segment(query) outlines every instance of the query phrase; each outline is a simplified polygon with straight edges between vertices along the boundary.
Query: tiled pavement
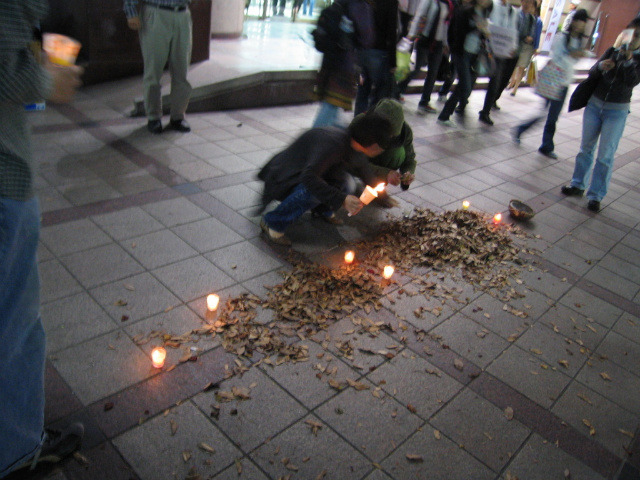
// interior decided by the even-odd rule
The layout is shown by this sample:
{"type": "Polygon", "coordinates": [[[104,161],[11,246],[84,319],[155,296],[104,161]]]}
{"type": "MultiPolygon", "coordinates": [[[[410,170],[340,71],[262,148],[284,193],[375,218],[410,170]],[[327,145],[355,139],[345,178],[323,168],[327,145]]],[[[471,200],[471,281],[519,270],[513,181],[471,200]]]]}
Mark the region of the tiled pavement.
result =
{"type": "MultiPolygon", "coordinates": [[[[494,128],[482,127],[471,113],[479,110],[483,92],[473,92],[464,128],[451,129],[437,125],[434,117],[415,117],[416,96],[407,97],[406,118],[413,127],[418,158],[417,181],[408,192],[392,191],[402,204],[390,214],[399,215],[417,205],[438,211],[458,208],[464,198],[484,213],[504,212],[512,197],[528,202],[539,213],[525,229],[532,236],[514,241],[535,250],[513,286],[527,295],[508,304],[529,314],[524,319],[504,311],[504,301],[457,282],[469,304],[447,303],[441,314],[417,319],[410,313],[426,301],[422,296],[401,296],[370,317],[394,327],[376,337],[354,333],[348,318],[329,327],[331,339],[350,337],[354,346],[377,351],[396,346],[394,359],[355,352],[353,362],[307,339],[311,361],[274,367],[259,365],[238,378],[223,379],[235,360],[216,340],[192,344],[200,354],[196,362],[177,363],[183,352],[170,349],[165,370],[153,369],[148,355],[158,339],[138,347],[133,338],[158,330],[182,335],[205,322],[205,295],[215,290],[225,299],[246,291],[264,296],[264,286],[280,282],[279,271],[289,268],[286,253],[265,243],[252,213],[262,185],[254,179],[258,168],[312,123],[316,105],[190,115],[192,134],[148,135],[141,119],[126,118],[103,93],[114,85],[84,89],[73,104],[33,114],[35,153],[41,164],[36,182],[43,209],[40,261],[42,281],[42,315],[48,337],[46,421],[55,426],[80,418],[88,428],[80,459],[71,459],[53,472],[40,472],[33,476],[61,479],[195,479],[193,467],[203,478],[292,479],[552,479],[617,479],[628,449],[639,451],[636,430],[640,420],[640,236],[637,205],[640,198],[640,99],[635,102],[620,146],[610,191],[599,214],[587,212],[584,199],[562,198],[558,187],[569,179],[580,136],[581,112],[561,115],[556,134],[558,161],[537,154],[541,131],[536,127],[517,147],[510,140],[510,128],[537,106],[538,99],[527,89],[502,100],[494,128]],[[223,404],[217,419],[210,415],[215,390],[202,391],[211,381],[224,391],[236,386],[251,387],[251,400],[223,404]],[[370,386],[370,390],[334,390],[316,376],[319,355],[323,364],[336,366],[336,379],[352,378],[370,386]],[[398,329],[397,314],[442,340],[421,342],[398,329]],[[323,425],[315,436],[308,421],[323,425]],[[405,455],[420,455],[423,462],[410,462],[405,455]],[[202,442],[214,447],[215,454],[198,447],[202,442]]],[[[369,207],[341,227],[330,227],[306,216],[291,232],[295,250],[307,258],[337,264],[341,245],[368,236],[388,212],[369,207]]],[[[638,478],[636,469],[628,464],[620,478],[638,478]]]]}

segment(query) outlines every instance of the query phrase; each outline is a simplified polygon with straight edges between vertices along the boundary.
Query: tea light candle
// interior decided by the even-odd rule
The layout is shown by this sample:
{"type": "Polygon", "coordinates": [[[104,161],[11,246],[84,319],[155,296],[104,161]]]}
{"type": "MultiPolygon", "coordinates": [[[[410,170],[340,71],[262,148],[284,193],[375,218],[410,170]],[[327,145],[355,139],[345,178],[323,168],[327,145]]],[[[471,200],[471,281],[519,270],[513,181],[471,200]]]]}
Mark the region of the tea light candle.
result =
{"type": "Polygon", "coordinates": [[[390,279],[394,272],[394,267],[390,265],[388,265],[384,267],[383,272],[383,277],[386,279],[390,279]]]}
{"type": "Polygon", "coordinates": [[[219,296],[215,294],[211,294],[207,296],[207,306],[209,311],[214,311],[217,309],[219,302],[219,296]]]}
{"type": "Polygon", "coordinates": [[[163,368],[166,357],[166,350],[162,347],[157,347],[152,350],[151,355],[152,363],[154,368],[163,368]]]}
{"type": "Polygon", "coordinates": [[[497,224],[501,222],[502,218],[502,214],[500,213],[496,213],[493,218],[494,225],[495,224],[497,224]]]}
{"type": "Polygon", "coordinates": [[[345,256],[344,257],[345,263],[350,264],[354,261],[355,255],[354,251],[348,250],[350,251],[345,252],[345,256]]]}
{"type": "Polygon", "coordinates": [[[466,200],[465,200],[462,202],[462,206],[464,210],[468,210],[468,209],[470,206],[470,202],[466,200]]]}

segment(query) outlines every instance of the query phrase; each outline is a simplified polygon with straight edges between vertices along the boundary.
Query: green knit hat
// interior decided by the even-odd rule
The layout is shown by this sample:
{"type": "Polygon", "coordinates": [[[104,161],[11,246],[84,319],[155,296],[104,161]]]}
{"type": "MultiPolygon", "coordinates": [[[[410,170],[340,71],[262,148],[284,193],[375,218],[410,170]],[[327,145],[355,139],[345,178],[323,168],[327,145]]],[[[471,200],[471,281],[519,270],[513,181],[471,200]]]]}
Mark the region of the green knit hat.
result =
{"type": "Polygon", "coordinates": [[[375,113],[387,119],[391,123],[393,136],[396,137],[401,134],[404,122],[403,107],[398,101],[388,98],[384,98],[378,102],[374,109],[375,113]]]}

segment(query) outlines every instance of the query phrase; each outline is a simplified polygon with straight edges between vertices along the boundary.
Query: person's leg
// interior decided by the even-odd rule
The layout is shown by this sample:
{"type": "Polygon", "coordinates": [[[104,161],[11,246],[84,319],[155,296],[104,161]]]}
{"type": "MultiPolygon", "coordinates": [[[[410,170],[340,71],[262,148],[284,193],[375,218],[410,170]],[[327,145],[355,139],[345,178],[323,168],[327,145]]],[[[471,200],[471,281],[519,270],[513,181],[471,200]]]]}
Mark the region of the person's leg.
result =
{"type": "Polygon", "coordinates": [[[512,88],[511,96],[515,96],[516,94],[524,74],[525,68],[523,67],[517,66],[514,70],[508,86],[507,88],[512,88]]]}
{"type": "Polygon", "coordinates": [[[169,69],[171,76],[171,91],[170,95],[171,109],[170,119],[174,121],[183,119],[188,105],[192,89],[187,77],[188,70],[191,59],[192,45],[192,21],[189,9],[183,12],[177,13],[169,12],[173,17],[174,22],[173,35],[169,60],[169,69]]]}
{"type": "Polygon", "coordinates": [[[588,104],[585,108],[583,116],[582,136],[580,150],[576,158],[576,162],[571,182],[571,186],[584,191],[592,168],[594,151],[600,135],[602,124],[599,109],[591,104],[588,104]]]}
{"type": "Polygon", "coordinates": [[[373,79],[372,93],[370,101],[369,107],[376,105],[382,98],[392,98],[394,81],[390,68],[388,53],[382,50],[374,50],[375,54],[375,69],[373,79]]]}
{"type": "Polygon", "coordinates": [[[314,128],[319,127],[334,126],[338,125],[339,107],[331,104],[325,101],[321,101],[316,117],[312,126],[314,128]]]}
{"type": "Polygon", "coordinates": [[[371,93],[374,69],[373,50],[361,50],[358,55],[359,59],[359,63],[361,70],[362,83],[359,83],[357,90],[355,102],[354,115],[357,115],[366,111],[369,106],[369,98],[371,93]]]}
{"type": "Polygon", "coordinates": [[[520,124],[515,128],[515,135],[518,140],[522,134],[535,125],[544,118],[545,113],[549,114],[547,111],[550,105],[550,101],[546,99],[543,99],[541,105],[540,111],[538,112],[527,120],[520,124]]]}
{"type": "Polygon", "coordinates": [[[445,79],[438,93],[439,97],[439,101],[445,100],[450,91],[454,81],[456,77],[456,67],[451,57],[450,62],[450,68],[449,75],[445,79]]]}
{"type": "Polygon", "coordinates": [[[306,188],[303,184],[299,184],[275,209],[269,212],[264,215],[264,221],[269,228],[279,233],[284,233],[285,229],[300,217],[307,211],[318,205],[319,203],[306,188]]]}
{"type": "Polygon", "coordinates": [[[0,423],[0,478],[35,455],[44,441],[44,391],[45,335],[39,312],[39,281],[36,255],[38,242],[40,216],[38,200],[20,201],[0,198],[0,286],[0,338],[4,339],[0,353],[0,403],[2,410],[0,423]]]}
{"type": "Polygon", "coordinates": [[[488,117],[496,101],[498,93],[502,82],[502,78],[506,65],[506,59],[495,59],[496,66],[495,71],[490,79],[486,94],[483,108],[480,112],[481,117],[484,115],[488,117]]]}
{"type": "Polygon", "coordinates": [[[501,81],[499,85],[494,104],[495,105],[500,98],[504,90],[508,84],[511,77],[513,73],[517,63],[517,57],[512,59],[505,59],[505,66],[501,76],[501,81]]]}
{"type": "Polygon", "coordinates": [[[161,14],[162,10],[146,5],[142,5],[142,24],[139,34],[144,67],[143,80],[143,96],[146,115],[149,120],[159,120],[162,116],[161,89],[160,80],[170,52],[170,34],[161,14]]]}
{"type": "Polygon", "coordinates": [[[441,121],[446,121],[448,120],[458,104],[464,101],[464,96],[468,87],[467,85],[471,80],[471,73],[469,67],[469,55],[465,53],[461,55],[457,54],[452,54],[452,61],[455,66],[458,78],[458,83],[454,91],[445,104],[437,119],[441,121]]]}
{"type": "Polygon", "coordinates": [[[443,56],[443,46],[442,42],[434,42],[428,54],[428,72],[424,82],[423,91],[419,105],[425,106],[429,105],[431,96],[437,77],[438,72],[443,56]]]}
{"type": "Polygon", "coordinates": [[[427,63],[428,55],[428,46],[423,37],[418,40],[416,47],[416,61],[413,70],[409,74],[406,79],[398,83],[397,88],[398,95],[403,94],[409,84],[421,70],[423,66],[427,63]]]}
{"type": "Polygon", "coordinates": [[[554,151],[554,145],[553,138],[555,133],[557,121],[564,105],[568,89],[566,87],[561,94],[560,99],[549,101],[549,110],[544,128],[541,146],[539,147],[539,151],[545,153],[550,153],[554,151]]]}
{"type": "Polygon", "coordinates": [[[601,139],[589,189],[586,195],[589,200],[595,200],[599,202],[605,197],[613,169],[614,157],[616,151],[625,126],[628,110],[603,110],[602,114],[603,120],[601,130],[601,139]]]}

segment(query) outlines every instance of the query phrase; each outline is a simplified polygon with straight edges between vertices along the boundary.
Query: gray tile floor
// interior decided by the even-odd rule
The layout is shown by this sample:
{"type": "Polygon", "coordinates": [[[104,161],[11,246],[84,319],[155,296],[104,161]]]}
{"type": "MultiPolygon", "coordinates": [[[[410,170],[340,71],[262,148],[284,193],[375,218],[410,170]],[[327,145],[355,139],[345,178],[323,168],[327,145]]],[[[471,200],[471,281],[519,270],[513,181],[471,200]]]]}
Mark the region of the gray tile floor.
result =
{"type": "MultiPolygon", "coordinates": [[[[599,214],[587,212],[584,200],[562,198],[558,188],[569,179],[580,138],[581,112],[561,115],[556,136],[559,160],[550,160],[536,153],[542,130],[535,128],[515,147],[508,132],[539,100],[527,88],[503,99],[492,129],[478,124],[474,114],[483,102],[483,92],[473,92],[467,115],[455,129],[438,126],[433,117],[416,117],[417,96],[406,96],[405,114],[414,131],[419,164],[416,184],[407,192],[391,189],[402,206],[389,212],[370,207],[338,229],[304,216],[291,232],[294,250],[314,261],[337,265],[343,245],[367,237],[388,215],[399,216],[417,206],[441,210],[458,208],[464,199],[488,215],[505,210],[512,197],[531,202],[539,213],[524,229],[530,236],[513,240],[533,252],[512,286],[526,297],[505,301],[459,281],[463,303],[398,294],[369,317],[391,326],[376,337],[358,329],[345,317],[312,340],[300,341],[309,347],[309,362],[253,366],[243,376],[224,377],[236,366],[232,357],[223,355],[218,340],[186,343],[202,356],[195,363],[179,363],[183,350],[171,350],[163,373],[152,368],[148,353],[161,339],[139,342],[155,330],[180,335],[202,326],[206,319],[204,296],[215,291],[225,300],[246,291],[265,296],[265,286],[280,282],[279,271],[291,268],[282,252],[264,243],[252,208],[258,200],[257,168],[312,124],[317,105],[191,114],[192,134],[147,135],[143,120],[121,116],[130,89],[104,85],[83,90],[72,105],[33,114],[35,153],[41,164],[36,183],[44,214],[41,242],[42,314],[47,332],[49,362],[59,376],[57,387],[47,392],[53,402],[66,387],[84,406],[67,419],[94,414],[90,428],[110,434],[84,447],[90,465],[65,464],[57,475],[67,478],[135,478],[147,480],[185,478],[196,470],[203,478],[404,479],[561,479],[568,468],[573,479],[614,478],[640,422],[640,237],[637,202],[640,197],[640,119],[633,104],[608,195],[599,214]],[[213,380],[221,391],[248,387],[251,399],[224,403],[202,388],[213,380]],[[327,380],[360,382],[367,389],[331,389],[327,380]],[[335,343],[349,339],[354,347],[353,358],[342,356],[335,343]],[[115,450],[116,461],[99,477],[95,471],[115,450]],[[439,340],[424,344],[415,339],[420,328],[439,340]],[[412,313],[419,307],[444,307],[437,315],[427,310],[419,319],[412,313]],[[211,405],[220,405],[218,416],[211,416],[211,405]],[[464,369],[454,368],[454,359],[463,361],[464,369]],[[526,312],[523,319],[507,310],[526,312]]],[[[452,285],[452,279],[441,273],[434,280],[452,285]]],[[[260,318],[267,324],[273,313],[264,310],[260,318]]]]}

